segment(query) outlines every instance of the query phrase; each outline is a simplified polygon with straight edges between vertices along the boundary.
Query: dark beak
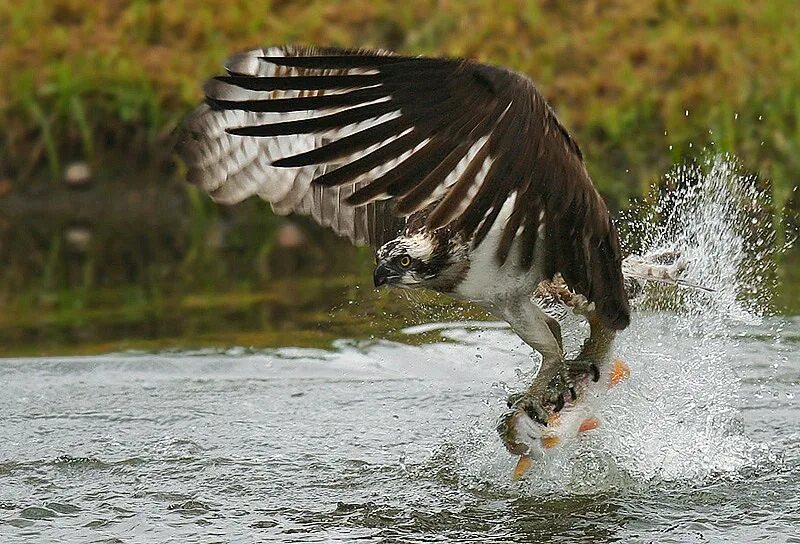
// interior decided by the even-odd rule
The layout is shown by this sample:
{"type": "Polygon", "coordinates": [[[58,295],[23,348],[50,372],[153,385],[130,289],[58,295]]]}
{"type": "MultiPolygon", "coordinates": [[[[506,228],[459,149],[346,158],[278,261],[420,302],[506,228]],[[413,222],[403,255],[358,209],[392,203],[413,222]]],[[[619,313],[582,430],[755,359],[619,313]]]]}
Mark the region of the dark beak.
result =
{"type": "Polygon", "coordinates": [[[373,274],[374,284],[376,288],[392,282],[400,277],[396,270],[384,263],[379,263],[376,267],[373,274]]]}

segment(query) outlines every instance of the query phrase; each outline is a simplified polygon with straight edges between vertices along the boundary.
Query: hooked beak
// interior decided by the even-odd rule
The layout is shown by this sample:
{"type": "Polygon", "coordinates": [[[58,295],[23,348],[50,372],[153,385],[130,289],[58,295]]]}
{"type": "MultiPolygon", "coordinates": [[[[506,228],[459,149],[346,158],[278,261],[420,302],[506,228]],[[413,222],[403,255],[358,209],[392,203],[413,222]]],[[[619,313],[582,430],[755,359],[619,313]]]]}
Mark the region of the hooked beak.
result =
{"type": "Polygon", "coordinates": [[[401,275],[392,267],[384,263],[379,263],[376,267],[373,274],[374,284],[375,288],[392,283],[399,279],[401,275]]]}

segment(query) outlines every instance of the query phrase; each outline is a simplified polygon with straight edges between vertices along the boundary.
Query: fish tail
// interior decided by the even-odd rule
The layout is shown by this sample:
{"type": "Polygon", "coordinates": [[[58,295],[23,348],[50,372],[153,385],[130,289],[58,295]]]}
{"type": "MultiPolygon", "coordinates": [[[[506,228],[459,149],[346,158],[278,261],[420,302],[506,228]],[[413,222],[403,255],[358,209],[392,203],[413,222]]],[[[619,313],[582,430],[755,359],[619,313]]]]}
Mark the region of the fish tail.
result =
{"type": "Polygon", "coordinates": [[[645,254],[644,256],[632,255],[625,258],[622,263],[622,270],[630,298],[647,282],[656,282],[680,286],[704,291],[713,292],[714,289],[686,280],[684,276],[689,267],[690,263],[679,250],[666,250],[645,254]]]}

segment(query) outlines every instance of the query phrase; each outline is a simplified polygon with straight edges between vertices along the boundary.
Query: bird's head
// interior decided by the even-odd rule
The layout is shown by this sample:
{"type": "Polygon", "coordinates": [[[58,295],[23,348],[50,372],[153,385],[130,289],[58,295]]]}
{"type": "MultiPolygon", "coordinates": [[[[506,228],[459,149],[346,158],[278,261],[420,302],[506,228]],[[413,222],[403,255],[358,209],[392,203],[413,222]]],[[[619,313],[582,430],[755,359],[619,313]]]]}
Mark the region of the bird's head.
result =
{"type": "Polygon", "coordinates": [[[443,291],[462,273],[466,273],[467,268],[466,251],[429,232],[424,231],[398,237],[381,246],[376,253],[376,266],[374,272],[374,283],[375,287],[388,286],[407,288],[423,287],[443,291]]]}

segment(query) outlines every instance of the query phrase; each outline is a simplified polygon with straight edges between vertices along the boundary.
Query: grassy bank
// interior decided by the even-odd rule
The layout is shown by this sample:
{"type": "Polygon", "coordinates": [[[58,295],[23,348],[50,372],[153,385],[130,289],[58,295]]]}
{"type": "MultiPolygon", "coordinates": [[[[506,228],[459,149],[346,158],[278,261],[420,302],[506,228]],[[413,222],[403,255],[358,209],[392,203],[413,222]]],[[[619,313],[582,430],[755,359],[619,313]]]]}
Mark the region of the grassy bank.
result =
{"type": "Polygon", "coordinates": [[[148,1],[22,0],[0,6],[0,62],[6,75],[0,82],[3,174],[16,182],[38,166],[48,165],[54,178],[67,158],[90,157],[107,146],[135,144],[145,155],[167,136],[185,112],[200,98],[199,82],[215,72],[229,52],[267,43],[299,42],[351,46],[388,47],[405,53],[458,55],[508,65],[532,75],[582,144],[599,185],[620,203],[659,177],[673,163],[702,145],[736,153],[750,169],[773,181],[780,203],[800,176],[800,12],[792,0],[758,2],[689,0],[584,2],[565,4],[547,1],[513,2],[422,0],[404,3],[358,0],[350,2],[268,2],[208,0],[148,1]]]}

